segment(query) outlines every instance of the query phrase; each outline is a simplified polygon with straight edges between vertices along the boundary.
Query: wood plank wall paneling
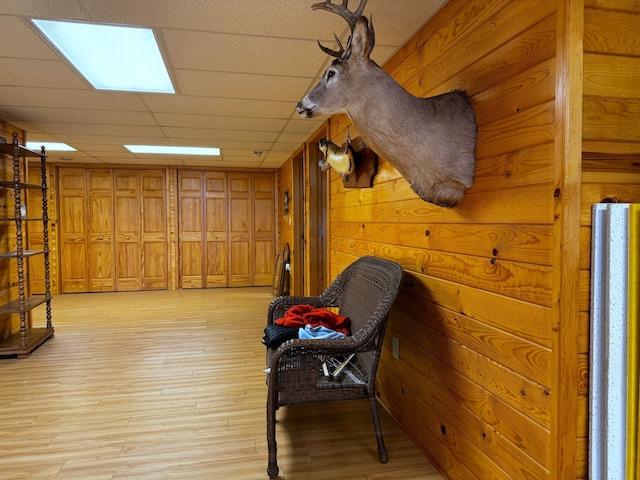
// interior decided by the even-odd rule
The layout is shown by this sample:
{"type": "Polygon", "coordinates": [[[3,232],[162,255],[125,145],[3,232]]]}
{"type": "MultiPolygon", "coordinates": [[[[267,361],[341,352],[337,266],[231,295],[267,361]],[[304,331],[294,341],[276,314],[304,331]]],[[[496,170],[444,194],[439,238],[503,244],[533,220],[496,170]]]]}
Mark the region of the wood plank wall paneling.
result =
{"type": "MultiPolygon", "coordinates": [[[[557,420],[553,416],[554,320],[556,289],[555,197],[557,168],[556,79],[557,18],[555,2],[498,2],[454,0],[450,2],[384,67],[414,95],[427,96],[462,87],[471,95],[479,126],[476,181],[460,204],[452,209],[438,208],[417,198],[403,178],[382,158],[373,189],[345,189],[332,172],[330,191],[330,265],[332,277],[360,255],[371,254],[393,259],[403,264],[408,277],[390,322],[379,377],[379,397],[447,478],[555,478],[551,434],[557,420]],[[400,341],[400,360],[391,358],[392,337],[400,341]]],[[[330,136],[336,144],[344,141],[349,120],[345,115],[330,119],[330,136]]],[[[350,127],[352,138],[358,134],[350,127]]]]}
{"type": "MultiPolygon", "coordinates": [[[[58,272],[57,239],[57,231],[55,227],[55,222],[58,217],[56,197],[54,193],[57,182],[56,174],[57,170],[47,164],[48,205],[48,216],[50,220],[49,237],[49,249],[51,253],[49,257],[50,267],[50,272],[58,272]]],[[[45,290],[44,282],[45,280],[44,265],[41,259],[28,258],[29,285],[33,294],[42,294],[45,290]]],[[[28,248],[34,250],[41,249],[43,245],[43,225],[38,222],[29,223],[28,248]]],[[[42,196],[39,190],[28,190],[27,209],[34,218],[40,218],[42,213],[42,196]]],[[[41,168],[40,163],[28,163],[28,182],[34,184],[41,184],[41,168]]],[[[59,293],[59,284],[57,275],[50,275],[50,292],[55,295],[59,293]]]]}
{"type": "MultiPolygon", "coordinates": [[[[15,260],[9,259],[0,259],[0,304],[6,303],[17,298],[17,265],[15,260]]],[[[0,251],[5,252],[15,250],[15,225],[10,223],[0,224],[0,251]]],[[[10,189],[0,189],[0,217],[13,218],[15,209],[14,191],[10,189]]],[[[8,337],[19,329],[19,317],[15,315],[0,315],[0,339],[8,337]]],[[[24,131],[0,120],[0,135],[7,143],[11,143],[13,133],[17,133],[21,144],[25,143],[26,135],[24,131]]],[[[0,154],[0,168],[0,175],[3,180],[13,180],[13,165],[12,158],[0,154]]]]}
{"type": "Polygon", "coordinates": [[[594,202],[640,202],[640,84],[640,36],[640,4],[633,0],[585,0],[584,54],[583,152],[580,221],[580,316],[578,405],[577,428],[579,445],[584,447],[578,458],[582,471],[586,472],[589,427],[588,422],[589,335],[591,230],[591,207],[594,202]]]}
{"type": "MultiPolygon", "coordinates": [[[[288,244],[290,248],[290,263],[291,267],[290,276],[291,280],[297,273],[297,268],[298,254],[294,237],[294,233],[293,226],[296,219],[293,206],[294,199],[293,168],[294,156],[287,161],[280,169],[278,173],[278,177],[277,192],[278,192],[277,205],[278,243],[277,252],[281,255],[285,245],[288,244]],[[285,217],[283,200],[285,191],[289,191],[289,215],[285,217]]],[[[290,281],[290,293],[293,295],[300,293],[293,290],[293,282],[290,281]]]]}
{"type": "MultiPolygon", "coordinates": [[[[389,326],[380,374],[380,397],[426,451],[428,456],[451,478],[549,478],[550,459],[550,327],[553,178],[555,17],[548,1],[533,8],[523,3],[450,2],[433,21],[440,30],[427,32],[416,50],[391,73],[413,93],[424,96],[455,88],[466,88],[478,110],[478,181],[455,210],[440,209],[417,199],[406,183],[384,163],[373,190],[343,190],[337,180],[331,183],[331,274],[336,274],[355,257],[369,253],[395,259],[403,264],[413,286],[406,288],[389,326]],[[400,361],[394,361],[390,354],[391,337],[400,339],[400,361]],[[511,314],[523,305],[535,315],[517,322],[511,314]],[[518,241],[519,254],[509,250],[509,242],[518,241]],[[466,55],[451,55],[458,48],[466,55]],[[451,18],[441,23],[438,17],[451,18]]],[[[346,120],[331,123],[331,135],[337,143],[344,139],[346,120]]]]}

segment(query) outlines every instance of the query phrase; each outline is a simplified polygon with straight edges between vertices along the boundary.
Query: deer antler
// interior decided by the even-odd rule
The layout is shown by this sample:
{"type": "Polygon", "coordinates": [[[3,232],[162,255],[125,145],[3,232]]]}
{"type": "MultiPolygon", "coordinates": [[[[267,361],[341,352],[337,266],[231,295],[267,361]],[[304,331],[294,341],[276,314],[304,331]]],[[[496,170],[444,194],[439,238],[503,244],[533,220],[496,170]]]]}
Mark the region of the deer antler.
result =
{"type": "MultiPolygon", "coordinates": [[[[313,4],[311,8],[314,9],[319,9],[335,13],[346,20],[350,27],[351,33],[353,33],[358,18],[360,18],[368,0],[361,0],[360,4],[356,11],[352,12],[348,10],[348,0],[343,0],[341,5],[334,4],[329,0],[323,1],[325,2],[313,4]]],[[[333,34],[338,44],[339,48],[337,51],[324,46],[318,41],[318,44],[321,50],[331,56],[336,57],[341,60],[344,60],[349,57],[352,36],[350,35],[345,49],[336,34],[333,34]]]]}
{"type": "Polygon", "coordinates": [[[331,0],[325,0],[325,2],[313,4],[311,8],[324,10],[338,14],[341,17],[346,20],[349,25],[352,33],[358,19],[362,14],[368,0],[362,0],[356,11],[352,12],[348,10],[348,0],[343,0],[341,5],[332,4],[331,0]]]}
{"type": "Polygon", "coordinates": [[[331,56],[337,57],[340,58],[343,54],[345,51],[342,44],[340,40],[337,36],[338,35],[334,34],[335,39],[339,47],[339,49],[337,50],[333,50],[329,48],[324,46],[318,40],[318,44],[321,50],[331,56]]]}

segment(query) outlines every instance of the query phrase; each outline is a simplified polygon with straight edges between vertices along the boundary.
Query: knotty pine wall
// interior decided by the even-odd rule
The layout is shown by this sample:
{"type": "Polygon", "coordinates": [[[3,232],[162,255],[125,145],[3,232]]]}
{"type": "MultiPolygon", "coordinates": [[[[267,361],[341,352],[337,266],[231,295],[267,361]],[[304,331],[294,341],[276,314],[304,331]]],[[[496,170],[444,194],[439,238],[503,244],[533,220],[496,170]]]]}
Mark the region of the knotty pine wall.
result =
{"type": "MultiPolygon", "coordinates": [[[[277,188],[278,195],[277,200],[278,246],[278,254],[282,254],[285,244],[289,244],[290,250],[290,278],[298,274],[298,254],[294,237],[293,223],[297,220],[293,206],[295,201],[295,191],[293,181],[293,162],[301,159],[302,151],[288,160],[279,170],[277,178],[278,183],[277,188]],[[283,201],[285,191],[289,190],[289,214],[285,217],[283,201]]],[[[294,285],[290,282],[290,294],[301,294],[303,293],[294,291],[294,285]]]]}
{"type": "MultiPolygon", "coordinates": [[[[5,304],[12,300],[16,299],[18,295],[17,268],[16,259],[0,259],[0,304],[5,304]]],[[[16,251],[15,237],[15,223],[0,223],[0,252],[16,251]]],[[[14,218],[15,209],[14,191],[10,189],[0,189],[0,218],[14,218]]],[[[0,315],[0,339],[7,337],[19,329],[19,317],[15,315],[6,315],[0,315]]],[[[19,142],[24,142],[25,132],[7,123],[0,121],[0,137],[4,138],[7,143],[11,143],[13,132],[18,133],[19,142]]],[[[0,154],[0,177],[4,180],[13,180],[13,157],[0,154]]]]}
{"type": "MultiPolygon", "coordinates": [[[[554,281],[554,262],[558,254],[553,236],[562,226],[555,216],[563,166],[556,152],[565,147],[555,143],[557,106],[555,102],[559,17],[553,1],[453,1],[446,5],[387,66],[388,71],[415,96],[429,96],[463,87],[471,96],[478,124],[476,184],[453,210],[436,207],[419,199],[390,164],[383,162],[373,190],[344,190],[336,180],[331,187],[331,257],[332,275],[359,256],[369,253],[393,259],[405,267],[406,284],[389,324],[379,376],[379,397],[447,479],[551,479],[553,435],[558,419],[552,417],[559,379],[554,376],[554,346],[560,348],[554,329],[558,321],[558,286],[554,281]],[[394,360],[390,354],[392,338],[400,339],[400,360],[394,360]]],[[[349,119],[342,117],[331,120],[332,137],[341,143],[349,119]]]]}
{"type": "Polygon", "coordinates": [[[584,73],[582,182],[580,216],[580,281],[579,350],[580,358],[578,427],[579,453],[587,462],[588,441],[589,347],[589,326],[591,235],[591,205],[600,202],[640,202],[640,34],[640,4],[633,0],[585,0],[584,19],[584,73]]]}
{"type": "MultiPolygon", "coordinates": [[[[591,204],[600,201],[640,201],[640,109],[639,8],[636,0],[451,0],[384,68],[413,94],[425,97],[462,87],[470,94],[479,125],[476,181],[460,204],[449,210],[421,201],[384,158],[372,189],[345,189],[336,173],[330,173],[329,218],[329,250],[331,279],[360,255],[372,254],[398,261],[406,270],[405,285],[390,319],[378,379],[379,398],[447,479],[550,479],[587,478],[590,225],[591,204]],[[400,341],[400,359],[393,359],[390,346],[394,337],[400,341]]],[[[330,118],[330,138],[337,144],[344,142],[349,121],[345,115],[330,118]]],[[[291,175],[291,160],[280,171],[284,189],[291,175]]]]}

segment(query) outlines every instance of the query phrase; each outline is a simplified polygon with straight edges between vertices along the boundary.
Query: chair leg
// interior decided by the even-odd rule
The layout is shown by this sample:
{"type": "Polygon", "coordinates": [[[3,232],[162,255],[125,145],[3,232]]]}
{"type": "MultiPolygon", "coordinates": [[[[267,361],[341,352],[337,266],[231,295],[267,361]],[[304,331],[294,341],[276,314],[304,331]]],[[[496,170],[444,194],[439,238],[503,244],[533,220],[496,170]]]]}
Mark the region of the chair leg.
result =
{"type": "Polygon", "coordinates": [[[369,398],[369,402],[375,431],[378,448],[379,459],[381,463],[387,463],[388,460],[386,447],[384,442],[381,424],[379,416],[378,406],[377,405],[375,395],[374,395],[369,398]]]}
{"type": "Polygon", "coordinates": [[[277,463],[277,448],[275,432],[276,420],[276,411],[274,394],[271,393],[271,388],[269,388],[267,403],[267,429],[268,463],[267,473],[270,478],[274,478],[278,476],[279,470],[277,463]]]}

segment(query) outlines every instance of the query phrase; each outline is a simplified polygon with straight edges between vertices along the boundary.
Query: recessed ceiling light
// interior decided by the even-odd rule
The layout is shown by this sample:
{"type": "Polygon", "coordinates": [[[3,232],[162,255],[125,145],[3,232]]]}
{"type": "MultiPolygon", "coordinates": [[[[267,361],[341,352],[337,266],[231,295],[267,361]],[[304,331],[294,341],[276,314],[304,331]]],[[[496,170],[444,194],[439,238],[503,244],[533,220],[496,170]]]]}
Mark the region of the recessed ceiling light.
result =
{"type": "Polygon", "coordinates": [[[43,145],[47,151],[77,151],[76,149],[64,143],[54,142],[38,142],[32,141],[34,142],[27,142],[26,147],[32,150],[40,150],[43,145]]]}
{"type": "Polygon", "coordinates": [[[153,31],[147,28],[80,22],[32,19],[33,23],[52,44],[96,89],[158,93],[176,93],[166,68],[153,31]]]}
{"type": "Polygon", "coordinates": [[[220,149],[213,147],[193,147],[171,146],[134,145],[124,145],[127,149],[133,153],[162,154],[187,155],[218,156],[220,155],[220,149]]]}

